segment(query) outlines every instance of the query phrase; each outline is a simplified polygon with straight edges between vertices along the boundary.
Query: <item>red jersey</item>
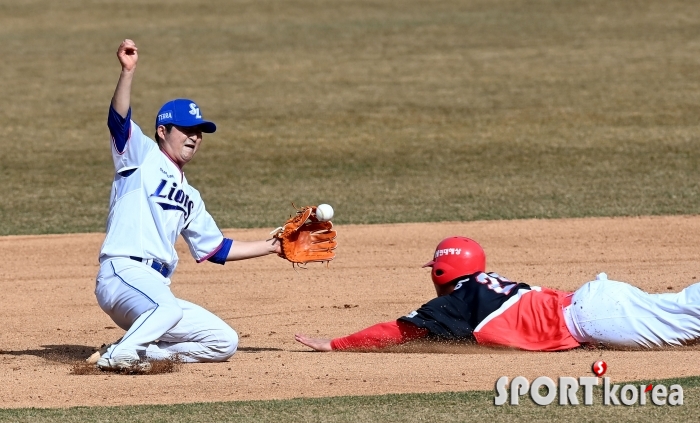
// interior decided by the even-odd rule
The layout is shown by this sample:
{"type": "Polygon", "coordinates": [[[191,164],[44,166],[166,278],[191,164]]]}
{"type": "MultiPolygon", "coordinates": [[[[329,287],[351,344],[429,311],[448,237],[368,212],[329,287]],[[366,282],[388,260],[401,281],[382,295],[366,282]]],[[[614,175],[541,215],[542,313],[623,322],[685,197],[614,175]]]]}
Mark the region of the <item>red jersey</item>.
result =
{"type": "Polygon", "coordinates": [[[333,349],[370,349],[401,343],[420,337],[430,337],[444,340],[475,341],[480,344],[504,346],[537,351],[554,351],[575,348],[580,345],[571,335],[566,326],[562,310],[569,300],[571,294],[546,288],[532,287],[523,283],[512,282],[494,273],[479,273],[463,277],[451,294],[433,299],[417,310],[395,321],[377,325],[347,337],[334,339],[331,345],[333,349]]]}
{"type": "Polygon", "coordinates": [[[534,351],[556,351],[572,349],[580,346],[568,330],[564,319],[563,308],[570,300],[572,294],[547,288],[534,287],[530,290],[522,290],[485,319],[476,328],[473,334],[475,339],[479,344],[505,346],[534,351]]]}

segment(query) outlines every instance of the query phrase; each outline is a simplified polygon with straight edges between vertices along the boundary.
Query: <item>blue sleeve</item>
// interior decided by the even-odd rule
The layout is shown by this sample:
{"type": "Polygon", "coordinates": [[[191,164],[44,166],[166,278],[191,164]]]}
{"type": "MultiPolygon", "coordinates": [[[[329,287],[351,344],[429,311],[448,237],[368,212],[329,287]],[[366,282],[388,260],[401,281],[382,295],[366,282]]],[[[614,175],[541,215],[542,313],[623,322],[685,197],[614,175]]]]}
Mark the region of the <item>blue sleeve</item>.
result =
{"type": "Polygon", "coordinates": [[[125,118],[119,115],[110,104],[110,107],[107,124],[116,150],[120,155],[125,151],[127,143],[129,139],[131,130],[131,109],[130,107],[125,118]]]}
{"type": "Polygon", "coordinates": [[[225,264],[228,255],[234,241],[225,237],[220,248],[215,254],[207,259],[207,260],[217,264],[221,264],[221,265],[225,264]]]}

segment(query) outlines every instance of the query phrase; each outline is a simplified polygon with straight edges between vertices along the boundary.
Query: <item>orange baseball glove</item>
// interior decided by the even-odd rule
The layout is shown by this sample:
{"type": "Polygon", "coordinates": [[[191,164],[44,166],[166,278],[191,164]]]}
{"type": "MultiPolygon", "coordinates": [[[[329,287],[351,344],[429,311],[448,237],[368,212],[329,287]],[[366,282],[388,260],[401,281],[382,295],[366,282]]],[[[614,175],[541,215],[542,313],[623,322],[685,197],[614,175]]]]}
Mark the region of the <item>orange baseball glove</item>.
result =
{"type": "Polygon", "coordinates": [[[305,264],[309,262],[327,262],[335,258],[336,239],[337,233],[333,228],[332,221],[320,221],[316,216],[316,206],[308,206],[298,209],[297,213],[289,218],[282,227],[276,229],[270,234],[281,241],[281,251],[280,256],[295,264],[305,264]]]}

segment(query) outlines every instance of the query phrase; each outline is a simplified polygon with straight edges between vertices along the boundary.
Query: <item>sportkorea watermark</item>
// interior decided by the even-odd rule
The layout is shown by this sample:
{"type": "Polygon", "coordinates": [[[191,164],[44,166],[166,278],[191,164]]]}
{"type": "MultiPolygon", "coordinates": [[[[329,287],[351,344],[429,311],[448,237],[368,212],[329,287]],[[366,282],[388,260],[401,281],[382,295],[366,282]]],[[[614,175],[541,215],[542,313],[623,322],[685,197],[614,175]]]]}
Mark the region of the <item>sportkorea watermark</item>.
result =
{"type": "Polygon", "coordinates": [[[620,385],[612,384],[609,377],[602,378],[602,389],[598,395],[594,395],[593,386],[600,386],[600,378],[608,368],[603,360],[593,363],[592,369],[596,376],[575,378],[563,376],[558,378],[557,384],[549,377],[541,376],[531,381],[521,375],[510,380],[507,376],[502,376],[496,381],[494,403],[497,407],[507,403],[511,405],[519,405],[519,399],[527,394],[536,405],[545,406],[556,402],[559,405],[580,405],[578,392],[582,391],[583,405],[603,404],[607,406],[612,405],[622,405],[627,406],[652,404],[658,406],[676,406],[683,405],[683,387],[677,384],[667,386],[660,384],[637,385],[631,384],[620,385]]]}

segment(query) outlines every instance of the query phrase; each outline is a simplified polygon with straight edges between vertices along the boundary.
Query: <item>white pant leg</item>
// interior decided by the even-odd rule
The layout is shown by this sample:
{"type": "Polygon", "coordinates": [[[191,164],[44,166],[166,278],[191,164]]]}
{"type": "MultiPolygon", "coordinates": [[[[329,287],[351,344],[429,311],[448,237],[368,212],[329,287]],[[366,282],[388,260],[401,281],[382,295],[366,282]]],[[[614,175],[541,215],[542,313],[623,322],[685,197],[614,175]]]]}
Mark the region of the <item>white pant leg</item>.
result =
{"type": "Polygon", "coordinates": [[[117,325],[127,331],[120,342],[110,347],[105,356],[110,358],[123,353],[144,355],[148,345],[158,339],[181,320],[183,312],[177,300],[170,290],[168,280],[147,265],[125,258],[119,258],[102,262],[98,275],[95,293],[100,306],[112,319],[117,325]]]}
{"type": "Polygon", "coordinates": [[[165,359],[177,354],[180,360],[187,362],[216,362],[225,361],[235,354],[238,344],[238,335],[230,326],[217,316],[202,307],[184,300],[178,299],[178,303],[183,311],[183,317],[176,326],[170,329],[160,337],[158,342],[149,346],[146,351],[147,358],[154,359],[165,359]]]}
{"type": "Polygon", "coordinates": [[[677,293],[670,293],[652,294],[657,296],[661,299],[674,302],[679,304],[686,305],[696,305],[700,304],[700,283],[696,283],[689,286],[677,293]]]}
{"type": "Polygon", "coordinates": [[[583,343],[600,343],[615,347],[650,347],[666,345],[682,345],[687,342],[700,338],[700,284],[695,284],[676,294],[649,294],[626,283],[609,280],[605,276],[599,280],[586,283],[574,293],[571,305],[565,313],[567,317],[567,326],[576,340],[583,343]]]}

